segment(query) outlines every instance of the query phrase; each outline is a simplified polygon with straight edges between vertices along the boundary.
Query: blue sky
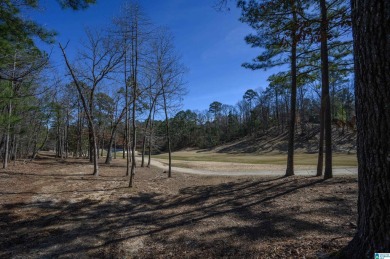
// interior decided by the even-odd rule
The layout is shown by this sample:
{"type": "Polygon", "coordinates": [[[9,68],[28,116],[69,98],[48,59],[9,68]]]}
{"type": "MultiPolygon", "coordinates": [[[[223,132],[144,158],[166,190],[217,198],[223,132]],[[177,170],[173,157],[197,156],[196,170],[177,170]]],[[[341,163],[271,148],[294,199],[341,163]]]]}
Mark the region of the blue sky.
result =
{"type": "MultiPolygon", "coordinates": [[[[183,101],[183,109],[200,110],[208,109],[210,103],[214,101],[232,105],[241,99],[246,90],[264,88],[268,85],[266,80],[273,70],[261,71],[252,71],[241,67],[241,63],[252,60],[260,49],[253,49],[244,42],[244,37],[251,31],[248,26],[239,22],[240,11],[233,5],[229,12],[220,12],[213,9],[214,0],[145,0],[139,1],[145,12],[155,25],[169,27],[175,38],[176,51],[181,55],[183,63],[190,69],[185,78],[187,84],[188,92],[183,101]]],[[[56,40],[64,44],[70,40],[68,48],[73,50],[80,47],[80,42],[84,36],[84,28],[103,27],[110,23],[113,17],[119,13],[120,7],[124,0],[97,0],[97,4],[84,11],[61,10],[55,0],[42,0],[42,11],[32,14],[34,19],[48,28],[56,30],[59,34],[56,40]]],[[[63,63],[57,45],[46,48],[52,48],[52,62],[60,68],[63,63]]]]}

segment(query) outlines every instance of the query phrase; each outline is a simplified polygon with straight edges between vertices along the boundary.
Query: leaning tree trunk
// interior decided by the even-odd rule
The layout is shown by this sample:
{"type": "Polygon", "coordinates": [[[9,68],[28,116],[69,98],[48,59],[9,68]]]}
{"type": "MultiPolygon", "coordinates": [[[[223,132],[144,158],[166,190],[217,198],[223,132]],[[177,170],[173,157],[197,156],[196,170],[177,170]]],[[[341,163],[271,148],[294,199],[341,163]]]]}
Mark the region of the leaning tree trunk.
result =
{"type": "Polygon", "coordinates": [[[352,0],[352,11],[355,71],[355,87],[357,130],[358,174],[359,195],[358,200],[358,218],[357,231],[353,239],[342,252],[343,258],[374,258],[374,252],[390,252],[390,69],[390,0],[352,0]]]}

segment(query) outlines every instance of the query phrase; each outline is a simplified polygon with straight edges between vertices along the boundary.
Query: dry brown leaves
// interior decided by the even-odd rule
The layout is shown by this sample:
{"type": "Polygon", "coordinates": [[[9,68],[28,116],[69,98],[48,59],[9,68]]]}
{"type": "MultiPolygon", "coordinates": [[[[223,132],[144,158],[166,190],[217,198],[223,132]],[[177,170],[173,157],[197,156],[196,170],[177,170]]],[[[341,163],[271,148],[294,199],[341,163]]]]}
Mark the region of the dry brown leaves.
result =
{"type": "Polygon", "coordinates": [[[258,177],[218,177],[175,174],[169,179],[159,169],[137,168],[134,188],[129,189],[123,160],[115,160],[111,166],[101,165],[100,177],[91,176],[92,167],[84,159],[59,160],[46,156],[32,162],[18,164],[0,172],[0,258],[74,257],[107,258],[111,257],[132,258],[306,258],[322,257],[343,247],[351,238],[355,230],[357,189],[356,178],[340,177],[325,181],[317,177],[262,178],[258,177]]]}

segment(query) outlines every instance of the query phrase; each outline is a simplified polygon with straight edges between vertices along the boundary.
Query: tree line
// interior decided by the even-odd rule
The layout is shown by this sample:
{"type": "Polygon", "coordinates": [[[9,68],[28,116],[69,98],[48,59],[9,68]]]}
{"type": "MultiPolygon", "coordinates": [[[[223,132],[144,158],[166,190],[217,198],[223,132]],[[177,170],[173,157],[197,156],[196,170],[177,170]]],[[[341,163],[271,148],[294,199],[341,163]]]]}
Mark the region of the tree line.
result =
{"type": "MultiPolygon", "coordinates": [[[[234,105],[224,104],[218,101],[211,102],[208,109],[202,111],[192,110],[181,110],[170,119],[172,127],[176,130],[172,133],[172,148],[176,150],[188,147],[205,148],[212,148],[219,145],[247,137],[255,138],[267,134],[276,135],[288,133],[289,129],[288,123],[291,109],[289,84],[279,84],[277,76],[271,76],[269,84],[264,90],[257,90],[249,89],[243,94],[242,99],[234,105]]],[[[296,121],[295,134],[305,138],[309,139],[313,132],[319,132],[321,103],[320,86],[318,82],[312,82],[298,88],[296,121]]],[[[340,135],[356,131],[354,94],[352,81],[347,78],[345,80],[337,81],[333,84],[330,91],[332,124],[338,129],[340,135]]],[[[163,142],[159,147],[163,152],[165,146],[163,142]]]]}
{"type": "MultiPolygon", "coordinates": [[[[211,104],[204,118],[191,111],[178,112],[174,118],[169,118],[184,91],[182,77],[185,70],[174,50],[171,38],[166,30],[151,25],[137,5],[131,4],[123,7],[123,11],[107,30],[87,30],[85,45],[73,61],[67,55],[68,43],[60,45],[69,78],[64,83],[63,74],[54,79],[48,69],[49,57],[34,44],[34,37],[49,43],[54,41],[55,32],[46,29],[21,15],[22,8],[37,8],[39,0],[17,1],[9,0],[0,3],[0,110],[0,124],[2,135],[0,147],[4,168],[11,160],[34,158],[38,151],[46,147],[54,147],[58,156],[87,156],[94,164],[94,174],[98,175],[99,146],[121,145],[127,160],[127,173],[131,187],[135,168],[135,151],[137,145],[142,146],[142,153],[161,142],[168,151],[178,143],[171,127],[181,127],[181,122],[205,125],[199,128],[205,131],[204,145],[215,145],[223,141],[244,135],[275,127],[285,130],[287,124],[289,139],[286,176],[294,175],[294,142],[298,123],[303,119],[304,124],[313,113],[310,107],[319,107],[319,112],[313,120],[320,124],[320,137],[317,175],[322,175],[325,163],[324,178],[332,178],[332,154],[331,129],[332,117],[345,123],[352,120],[352,94],[349,87],[343,87],[353,66],[355,95],[359,173],[358,225],[355,237],[339,255],[348,258],[370,258],[376,252],[389,252],[390,220],[389,170],[390,130],[389,105],[390,101],[389,68],[390,3],[385,0],[316,0],[239,0],[235,2],[242,12],[241,21],[253,28],[253,33],[245,38],[246,42],[259,50],[259,55],[242,66],[254,70],[280,66],[282,71],[269,80],[269,86],[261,93],[251,90],[244,94],[241,106],[229,107],[217,102],[211,104]],[[312,84],[320,86],[320,95],[316,99],[299,96],[312,84]],[[156,141],[164,134],[165,142],[156,141]],[[344,88],[339,92],[331,89],[333,84],[335,89],[344,88]],[[156,122],[156,115],[165,119],[156,122]],[[354,46],[352,56],[351,49],[352,38],[354,46]]],[[[82,9],[96,1],[59,1],[64,8],[82,9]]],[[[194,135],[189,131],[184,134],[190,144],[194,135]]],[[[228,0],[220,0],[221,5],[228,0]]],[[[108,154],[106,163],[112,156],[108,154]]]]}
{"type": "MultiPolygon", "coordinates": [[[[183,77],[187,70],[181,62],[173,44],[173,37],[169,29],[152,24],[139,4],[130,2],[123,5],[117,16],[106,29],[85,29],[85,39],[73,60],[68,56],[69,43],[59,43],[67,75],[64,76],[55,71],[56,76],[51,76],[53,71],[48,55],[37,48],[31,37],[39,36],[44,29],[35,24],[37,31],[31,32],[21,24],[20,35],[24,41],[11,39],[6,41],[8,49],[3,49],[7,58],[2,60],[1,71],[1,121],[3,136],[0,146],[4,169],[8,166],[9,161],[21,158],[33,160],[40,149],[55,150],[57,157],[66,158],[70,156],[79,157],[87,157],[94,166],[93,175],[99,175],[98,158],[106,152],[106,163],[110,163],[117,147],[123,151],[123,156],[128,159],[126,173],[130,178],[131,187],[136,165],[135,156],[139,136],[142,132],[142,166],[146,165],[144,157],[146,150],[152,151],[154,118],[158,116],[165,118],[165,137],[170,143],[169,115],[180,104],[182,96],[186,91],[183,77]]],[[[18,17],[18,4],[11,1],[3,6],[10,16],[18,17]]],[[[77,3],[71,0],[70,3],[60,2],[64,7],[83,8],[94,1],[82,1],[77,3]]],[[[48,31],[40,39],[49,43],[53,41],[55,34],[48,31]]],[[[29,7],[36,8],[38,1],[24,3],[29,7]]]]}

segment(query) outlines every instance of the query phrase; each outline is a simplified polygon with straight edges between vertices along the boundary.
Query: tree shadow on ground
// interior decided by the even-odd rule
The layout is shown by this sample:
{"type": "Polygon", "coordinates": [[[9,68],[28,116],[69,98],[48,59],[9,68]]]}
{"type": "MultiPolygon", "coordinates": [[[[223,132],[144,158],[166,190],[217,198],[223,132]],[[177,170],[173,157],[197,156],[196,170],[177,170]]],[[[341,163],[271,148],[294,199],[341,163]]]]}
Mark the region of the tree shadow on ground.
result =
{"type": "MultiPolygon", "coordinates": [[[[122,188],[107,190],[93,199],[87,198],[76,200],[60,200],[49,197],[28,202],[9,203],[1,206],[0,219],[0,258],[16,257],[39,257],[49,258],[61,256],[77,257],[84,255],[95,257],[130,257],[134,256],[153,257],[158,253],[162,257],[198,257],[200,252],[194,253],[195,248],[207,257],[247,257],[255,252],[253,244],[283,238],[296,238],[307,233],[337,235],[343,232],[338,224],[325,224],[311,220],[313,216],[326,217],[331,212],[334,217],[343,218],[350,218],[351,200],[341,198],[334,200],[314,194],[312,199],[323,199],[319,206],[314,206],[309,210],[303,209],[299,201],[294,201],[297,192],[308,192],[317,186],[325,187],[331,184],[344,184],[335,179],[330,182],[317,178],[283,178],[234,181],[213,185],[195,186],[184,188],[175,194],[170,194],[155,192],[137,192],[127,191],[122,188]],[[281,201],[290,206],[280,206],[281,201]]],[[[59,192],[53,191],[52,196],[59,192]]]]}

